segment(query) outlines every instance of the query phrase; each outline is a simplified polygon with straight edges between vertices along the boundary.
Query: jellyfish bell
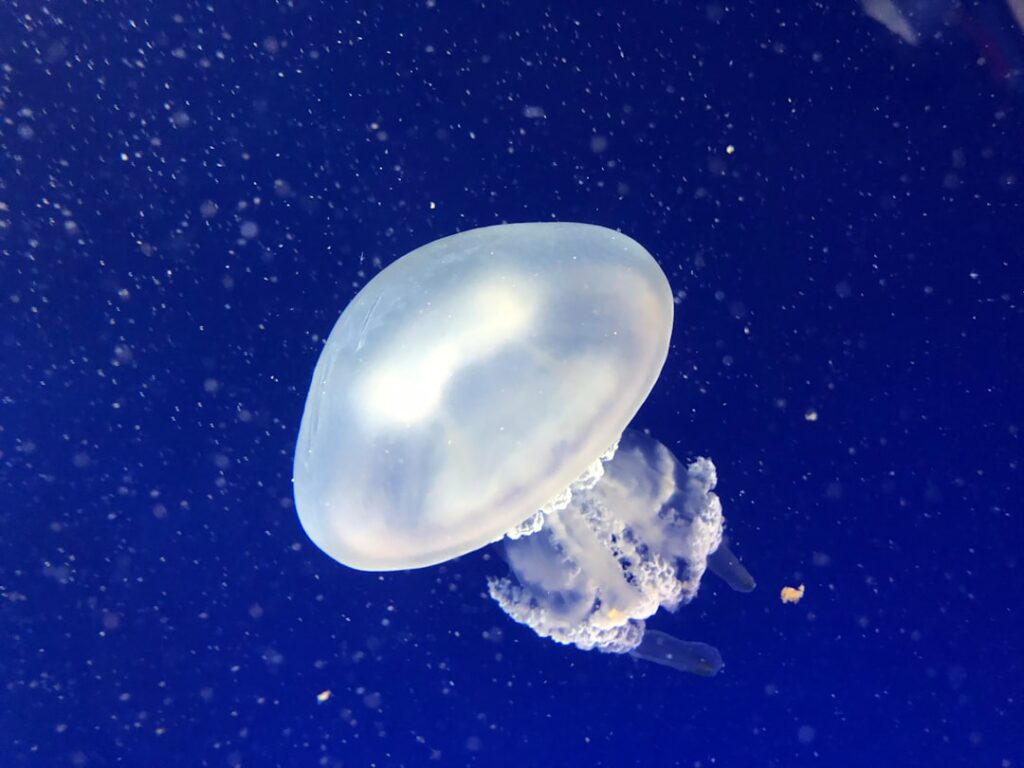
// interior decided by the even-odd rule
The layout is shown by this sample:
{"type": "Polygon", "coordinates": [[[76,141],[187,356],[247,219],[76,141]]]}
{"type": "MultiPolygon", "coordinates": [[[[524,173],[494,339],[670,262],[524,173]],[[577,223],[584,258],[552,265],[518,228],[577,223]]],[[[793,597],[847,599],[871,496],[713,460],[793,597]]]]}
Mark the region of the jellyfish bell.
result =
{"type": "Polygon", "coordinates": [[[321,352],[302,418],[294,464],[294,491],[299,518],[309,537],[330,556],[351,567],[370,571],[415,568],[442,562],[492,543],[564,490],[614,442],[647,397],[667,356],[674,302],[667,280],[654,259],[635,241],[612,230],[583,224],[541,223],[486,227],[443,238],[405,255],[376,275],[344,310],[321,352]]]}
{"type": "MultiPolygon", "coordinates": [[[[321,352],[304,409],[294,460],[294,495],[301,524],[312,541],[329,556],[353,568],[371,571],[411,569],[440,563],[507,537],[515,582],[492,580],[491,592],[509,614],[543,634],[554,616],[568,626],[604,627],[619,639],[609,645],[584,639],[576,645],[625,652],[640,645],[644,629],[635,609],[635,573],[620,574],[637,563],[623,560],[602,534],[588,535],[585,502],[613,490],[601,477],[614,466],[621,498],[631,499],[623,483],[664,483],[658,472],[679,474],[650,443],[637,456],[630,446],[614,460],[616,443],[654,385],[667,356],[675,304],[667,279],[653,257],[631,238],[603,227],[571,223],[531,223],[484,227],[437,240],[402,257],[376,275],[344,309],[321,352]],[[547,625],[526,610],[544,604],[547,625]],[[576,595],[575,586],[590,589],[591,605],[576,595]],[[591,580],[585,584],[569,584],[577,571],[591,580]]],[[[646,525],[641,553],[658,552],[665,534],[687,541],[686,526],[662,525],[638,513],[619,528],[619,535],[635,535],[646,525]]],[[[721,541],[721,511],[700,556],[700,567],[721,541]]],[[[641,596],[647,615],[673,599],[652,593],[641,596]]],[[[681,554],[667,553],[664,568],[676,570],[681,554]]],[[[546,634],[569,643],[583,635],[546,634]]]]}

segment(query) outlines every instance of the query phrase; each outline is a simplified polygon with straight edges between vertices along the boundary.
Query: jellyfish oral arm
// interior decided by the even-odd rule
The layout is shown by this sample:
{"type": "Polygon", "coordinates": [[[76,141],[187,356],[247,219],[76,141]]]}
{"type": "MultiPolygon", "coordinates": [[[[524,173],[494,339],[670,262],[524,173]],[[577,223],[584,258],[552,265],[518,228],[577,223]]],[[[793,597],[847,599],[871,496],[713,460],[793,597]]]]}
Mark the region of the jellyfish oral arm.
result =
{"type": "Polygon", "coordinates": [[[753,581],[722,540],[723,519],[720,500],[713,491],[717,479],[713,462],[701,458],[684,467],[666,447],[644,434],[627,429],[596,481],[586,487],[574,487],[564,504],[548,512],[540,529],[527,533],[521,530],[501,543],[514,577],[489,581],[490,594],[513,619],[532,628],[538,635],[587,650],[623,653],[694,674],[711,676],[721,667],[721,655],[711,645],[681,641],[664,633],[645,629],[645,620],[662,607],[672,610],[694,598],[713,553],[720,550],[721,570],[739,590],[753,581]]]}

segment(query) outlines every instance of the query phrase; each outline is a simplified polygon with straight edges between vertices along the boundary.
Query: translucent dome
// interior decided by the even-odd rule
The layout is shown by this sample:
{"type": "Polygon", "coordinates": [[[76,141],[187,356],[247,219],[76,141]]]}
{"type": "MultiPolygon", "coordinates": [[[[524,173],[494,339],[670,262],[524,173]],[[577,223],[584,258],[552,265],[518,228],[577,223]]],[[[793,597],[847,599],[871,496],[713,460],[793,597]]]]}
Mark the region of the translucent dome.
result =
{"type": "Polygon", "coordinates": [[[568,488],[616,441],[648,395],[666,359],[673,317],[673,297],[666,277],[651,255],[631,238],[602,227],[571,223],[530,223],[486,227],[443,238],[411,252],[384,269],[359,292],[339,318],[318,360],[302,419],[294,464],[294,491],[300,522],[316,545],[341,563],[363,570],[391,570],[422,567],[445,561],[498,540],[568,488]]]}

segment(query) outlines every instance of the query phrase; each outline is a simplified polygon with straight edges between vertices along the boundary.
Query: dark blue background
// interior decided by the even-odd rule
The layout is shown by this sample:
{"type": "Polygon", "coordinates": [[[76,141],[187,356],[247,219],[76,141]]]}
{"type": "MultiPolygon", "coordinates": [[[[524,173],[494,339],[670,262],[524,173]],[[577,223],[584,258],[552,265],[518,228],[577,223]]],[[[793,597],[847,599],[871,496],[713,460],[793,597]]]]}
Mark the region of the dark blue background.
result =
{"type": "Polygon", "coordinates": [[[1024,765],[1024,623],[1021,608],[1024,255],[1024,38],[1004,3],[925,3],[913,19],[923,37],[911,47],[847,2],[828,10],[801,4],[455,2],[10,2],[0,12],[0,766],[367,766],[371,765],[1016,766],[1024,765]],[[323,338],[349,299],[379,268],[415,247],[458,230],[505,221],[554,220],[595,222],[633,235],[658,258],[681,298],[669,362],[637,421],[683,456],[712,455],[736,549],[760,583],[748,596],[708,579],[695,603],[650,625],[721,648],[727,669],[710,681],[622,658],[560,647],[509,621],[485,595],[485,577],[506,567],[485,551],[433,569],[380,575],[354,572],[326,558],[304,538],[290,501],[291,454],[309,379],[323,338]],[[808,593],[798,606],[781,605],[778,589],[804,582],[808,593]]]}

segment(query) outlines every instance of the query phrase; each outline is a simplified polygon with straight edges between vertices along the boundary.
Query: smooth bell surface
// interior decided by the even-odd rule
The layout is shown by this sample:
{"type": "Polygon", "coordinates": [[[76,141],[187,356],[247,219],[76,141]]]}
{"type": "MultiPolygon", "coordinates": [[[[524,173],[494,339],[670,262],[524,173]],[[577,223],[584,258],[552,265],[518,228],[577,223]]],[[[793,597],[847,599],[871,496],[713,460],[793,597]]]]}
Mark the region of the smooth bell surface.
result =
{"type": "Polygon", "coordinates": [[[648,395],[666,359],[673,318],[673,297],[663,270],[643,247],[624,235],[602,227],[570,223],[530,223],[486,227],[443,238],[399,258],[369,282],[342,313],[319,357],[303,414],[294,463],[294,493],[300,521],[311,539],[335,560],[362,570],[396,570],[440,563],[495,541],[568,486],[616,440],[648,395]]]}

